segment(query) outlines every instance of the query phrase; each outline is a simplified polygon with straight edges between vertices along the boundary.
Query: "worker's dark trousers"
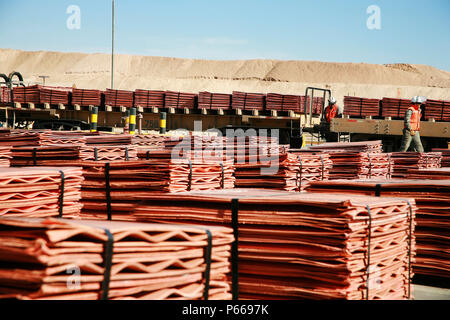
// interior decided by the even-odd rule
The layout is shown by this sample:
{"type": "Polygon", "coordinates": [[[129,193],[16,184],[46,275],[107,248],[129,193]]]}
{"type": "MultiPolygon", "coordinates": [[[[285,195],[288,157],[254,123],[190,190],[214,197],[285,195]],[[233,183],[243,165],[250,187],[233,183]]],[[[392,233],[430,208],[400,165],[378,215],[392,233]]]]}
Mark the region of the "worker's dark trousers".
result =
{"type": "Polygon", "coordinates": [[[420,134],[417,130],[414,136],[411,136],[411,134],[409,130],[405,129],[403,129],[403,134],[402,143],[401,147],[399,151],[402,152],[407,152],[411,144],[411,142],[413,142],[413,146],[415,151],[418,152],[423,153],[424,149],[421,142],[420,134]]]}

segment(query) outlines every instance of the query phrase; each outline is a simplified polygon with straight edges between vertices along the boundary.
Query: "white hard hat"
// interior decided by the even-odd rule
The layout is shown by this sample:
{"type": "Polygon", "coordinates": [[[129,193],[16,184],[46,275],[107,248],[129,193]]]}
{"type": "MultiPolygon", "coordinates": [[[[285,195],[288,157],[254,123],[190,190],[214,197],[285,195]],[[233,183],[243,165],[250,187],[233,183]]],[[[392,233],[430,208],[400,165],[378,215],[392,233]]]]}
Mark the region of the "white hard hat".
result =
{"type": "Polygon", "coordinates": [[[411,100],[412,105],[413,104],[417,104],[419,99],[419,97],[418,96],[414,96],[411,100]]]}
{"type": "Polygon", "coordinates": [[[425,104],[427,100],[427,98],[423,96],[419,96],[417,102],[419,104],[425,104]]]}
{"type": "Polygon", "coordinates": [[[329,103],[331,104],[335,104],[336,103],[336,99],[334,97],[330,97],[329,99],[329,103]]]}

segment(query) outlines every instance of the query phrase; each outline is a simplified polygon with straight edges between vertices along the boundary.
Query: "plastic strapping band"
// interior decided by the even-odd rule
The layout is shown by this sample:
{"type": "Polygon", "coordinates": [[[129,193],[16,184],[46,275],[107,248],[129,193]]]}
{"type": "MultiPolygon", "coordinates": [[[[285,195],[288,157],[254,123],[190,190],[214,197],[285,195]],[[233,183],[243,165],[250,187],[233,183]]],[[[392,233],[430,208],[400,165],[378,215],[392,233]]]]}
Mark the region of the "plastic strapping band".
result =
{"type": "Polygon", "coordinates": [[[368,213],[369,220],[368,233],[368,240],[367,259],[367,272],[366,291],[366,300],[369,300],[369,296],[370,272],[370,253],[371,239],[372,233],[371,235],[372,221],[371,211],[369,205],[366,206],[368,213]]]}
{"type": "Polygon", "coordinates": [[[37,158],[37,148],[33,148],[32,154],[33,160],[33,165],[35,166],[37,165],[37,161],[36,156],[37,158]]]}
{"type": "Polygon", "coordinates": [[[239,203],[239,199],[233,199],[231,203],[232,219],[232,223],[233,233],[235,240],[232,244],[231,258],[232,270],[232,300],[238,300],[239,296],[239,273],[238,275],[239,270],[238,265],[239,267],[239,260],[238,262],[239,256],[238,252],[239,240],[239,229],[238,231],[239,226],[238,221],[239,203]]]}
{"type": "Polygon", "coordinates": [[[324,179],[324,162],[323,157],[324,156],[320,155],[321,163],[322,163],[321,178],[323,182],[324,179]]]}
{"type": "Polygon", "coordinates": [[[381,195],[381,184],[376,184],[375,187],[375,195],[376,197],[380,197],[381,195]]]}
{"type": "Polygon", "coordinates": [[[405,202],[408,204],[409,208],[409,235],[408,254],[408,301],[411,297],[411,261],[412,241],[412,206],[409,200],[405,199],[405,202]]]}
{"type": "Polygon", "coordinates": [[[106,192],[106,196],[107,212],[108,220],[111,221],[112,219],[111,197],[110,178],[110,163],[106,163],[105,166],[105,182],[106,186],[105,188],[106,192]]]}
{"type": "Polygon", "coordinates": [[[101,300],[108,300],[109,296],[110,279],[111,275],[111,271],[113,252],[114,238],[112,234],[108,229],[104,229],[106,234],[108,238],[104,245],[104,255],[103,259],[104,263],[104,277],[101,288],[102,288],[101,300]]]}
{"type": "Polygon", "coordinates": [[[129,161],[129,151],[127,146],[125,149],[125,157],[126,161],[129,161]]]}
{"type": "Polygon", "coordinates": [[[97,161],[98,161],[98,150],[96,146],[94,149],[94,160],[97,161]]]}
{"type": "Polygon", "coordinates": [[[188,191],[191,191],[192,187],[192,181],[193,169],[192,162],[193,161],[189,160],[189,168],[188,185],[188,191]]]}
{"type": "Polygon", "coordinates": [[[211,266],[212,246],[212,235],[209,229],[206,229],[207,239],[208,243],[206,248],[205,249],[205,260],[206,264],[205,273],[204,277],[205,277],[204,299],[204,300],[208,300],[209,298],[210,280],[211,266]]]}
{"type": "Polygon", "coordinates": [[[62,218],[63,216],[64,195],[65,181],[65,176],[63,171],[61,170],[60,169],[61,181],[60,191],[59,202],[59,218],[62,218]]]}
{"type": "Polygon", "coordinates": [[[224,166],[222,162],[220,163],[221,169],[221,189],[225,189],[225,181],[224,170],[224,166]]]}

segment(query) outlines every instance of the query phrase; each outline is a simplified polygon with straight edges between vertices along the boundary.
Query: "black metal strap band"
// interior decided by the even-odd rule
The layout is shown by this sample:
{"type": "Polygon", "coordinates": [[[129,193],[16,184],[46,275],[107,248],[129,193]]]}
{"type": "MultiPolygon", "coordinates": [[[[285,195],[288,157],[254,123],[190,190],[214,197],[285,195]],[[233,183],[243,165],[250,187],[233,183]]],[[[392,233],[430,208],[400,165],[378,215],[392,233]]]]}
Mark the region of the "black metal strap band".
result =
{"type": "Polygon", "coordinates": [[[225,182],[224,167],[224,166],[222,162],[220,163],[221,169],[221,189],[225,189],[225,182]]]}
{"type": "Polygon", "coordinates": [[[127,146],[125,149],[125,160],[128,161],[129,161],[129,151],[127,146]]]}
{"type": "Polygon", "coordinates": [[[149,160],[150,158],[150,151],[147,151],[146,156],[146,160],[149,160]]]}
{"type": "Polygon", "coordinates": [[[369,179],[373,178],[372,177],[372,163],[370,154],[368,151],[367,155],[369,164],[369,179]]]}
{"type": "Polygon", "coordinates": [[[107,216],[109,221],[113,220],[112,219],[111,197],[110,177],[110,163],[106,163],[105,166],[105,186],[106,196],[107,212],[107,216]]]}
{"type": "Polygon", "coordinates": [[[367,269],[366,274],[367,272],[366,289],[366,300],[369,300],[369,295],[370,275],[370,254],[371,250],[372,224],[372,220],[371,211],[369,205],[366,206],[368,213],[369,220],[368,233],[368,239],[367,258],[367,269]]]}
{"type": "Polygon", "coordinates": [[[387,155],[388,155],[389,166],[388,171],[388,179],[391,179],[392,178],[392,174],[391,170],[392,170],[391,154],[388,153],[387,155]]]}
{"type": "Polygon", "coordinates": [[[62,218],[63,216],[64,197],[65,181],[65,176],[63,171],[61,170],[60,169],[61,181],[60,189],[59,202],[59,218],[62,218]]]}
{"type": "Polygon", "coordinates": [[[321,165],[322,163],[321,177],[322,182],[324,179],[324,166],[325,166],[323,157],[324,156],[320,155],[321,165]]]}
{"type": "Polygon", "coordinates": [[[191,191],[192,189],[192,181],[193,169],[192,162],[193,161],[189,160],[189,167],[188,184],[188,191],[191,191]]]}
{"type": "Polygon", "coordinates": [[[210,281],[211,267],[212,247],[212,234],[209,229],[206,229],[207,239],[207,246],[205,249],[205,256],[204,254],[206,264],[205,273],[204,277],[205,277],[204,299],[204,300],[208,300],[209,298],[210,281]]]}
{"type": "Polygon", "coordinates": [[[299,171],[298,180],[299,192],[301,191],[302,183],[303,164],[300,156],[298,156],[299,164],[299,171]]]}
{"type": "Polygon", "coordinates": [[[98,161],[98,150],[96,146],[94,149],[94,160],[97,161],[98,161]]]}
{"type": "Polygon", "coordinates": [[[375,195],[376,197],[380,197],[381,195],[381,189],[382,185],[380,184],[376,184],[375,189],[375,195]]]}
{"type": "Polygon", "coordinates": [[[102,292],[101,296],[101,300],[108,300],[109,296],[110,282],[111,276],[111,272],[113,253],[114,238],[112,234],[109,229],[104,229],[106,234],[108,238],[104,245],[104,254],[103,258],[104,268],[104,277],[101,288],[102,292]]]}
{"type": "Polygon", "coordinates": [[[33,162],[33,166],[36,166],[37,164],[37,148],[33,148],[32,154],[33,162]]]}
{"type": "Polygon", "coordinates": [[[231,257],[232,271],[232,300],[238,300],[239,296],[239,273],[238,275],[239,270],[238,265],[239,267],[239,259],[238,249],[239,243],[239,229],[238,231],[239,226],[238,221],[239,203],[239,199],[233,199],[231,203],[232,219],[232,224],[233,232],[235,240],[232,245],[231,257]]]}
{"type": "Polygon", "coordinates": [[[360,118],[362,118],[362,113],[363,109],[362,111],[363,107],[363,98],[361,98],[360,105],[360,118]]]}
{"type": "Polygon", "coordinates": [[[412,222],[413,218],[412,213],[412,206],[409,200],[405,199],[405,202],[408,204],[409,208],[409,214],[408,218],[409,222],[408,249],[408,301],[411,297],[411,264],[412,238],[412,222]]]}

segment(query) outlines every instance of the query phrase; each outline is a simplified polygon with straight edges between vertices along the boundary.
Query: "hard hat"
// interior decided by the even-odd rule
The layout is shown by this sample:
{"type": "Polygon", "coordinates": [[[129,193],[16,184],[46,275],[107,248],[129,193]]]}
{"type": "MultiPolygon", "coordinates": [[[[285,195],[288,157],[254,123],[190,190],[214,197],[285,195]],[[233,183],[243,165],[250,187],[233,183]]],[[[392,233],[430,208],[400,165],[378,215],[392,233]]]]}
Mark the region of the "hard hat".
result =
{"type": "Polygon", "coordinates": [[[417,104],[419,99],[419,97],[418,96],[414,96],[411,100],[412,105],[413,104],[417,104]]]}
{"type": "Polygon", "coordinates": [[[419,96],[417,102],[419,104],[425,104],[427,100],[427,98],[423,96],[419,96]]]}
{"type": "Polygon", "coordinates": [[[329,99],[329,103],[331,104],[335,104],[336,103],[336,99],[334,97],[330,97],[329,99]]]}

